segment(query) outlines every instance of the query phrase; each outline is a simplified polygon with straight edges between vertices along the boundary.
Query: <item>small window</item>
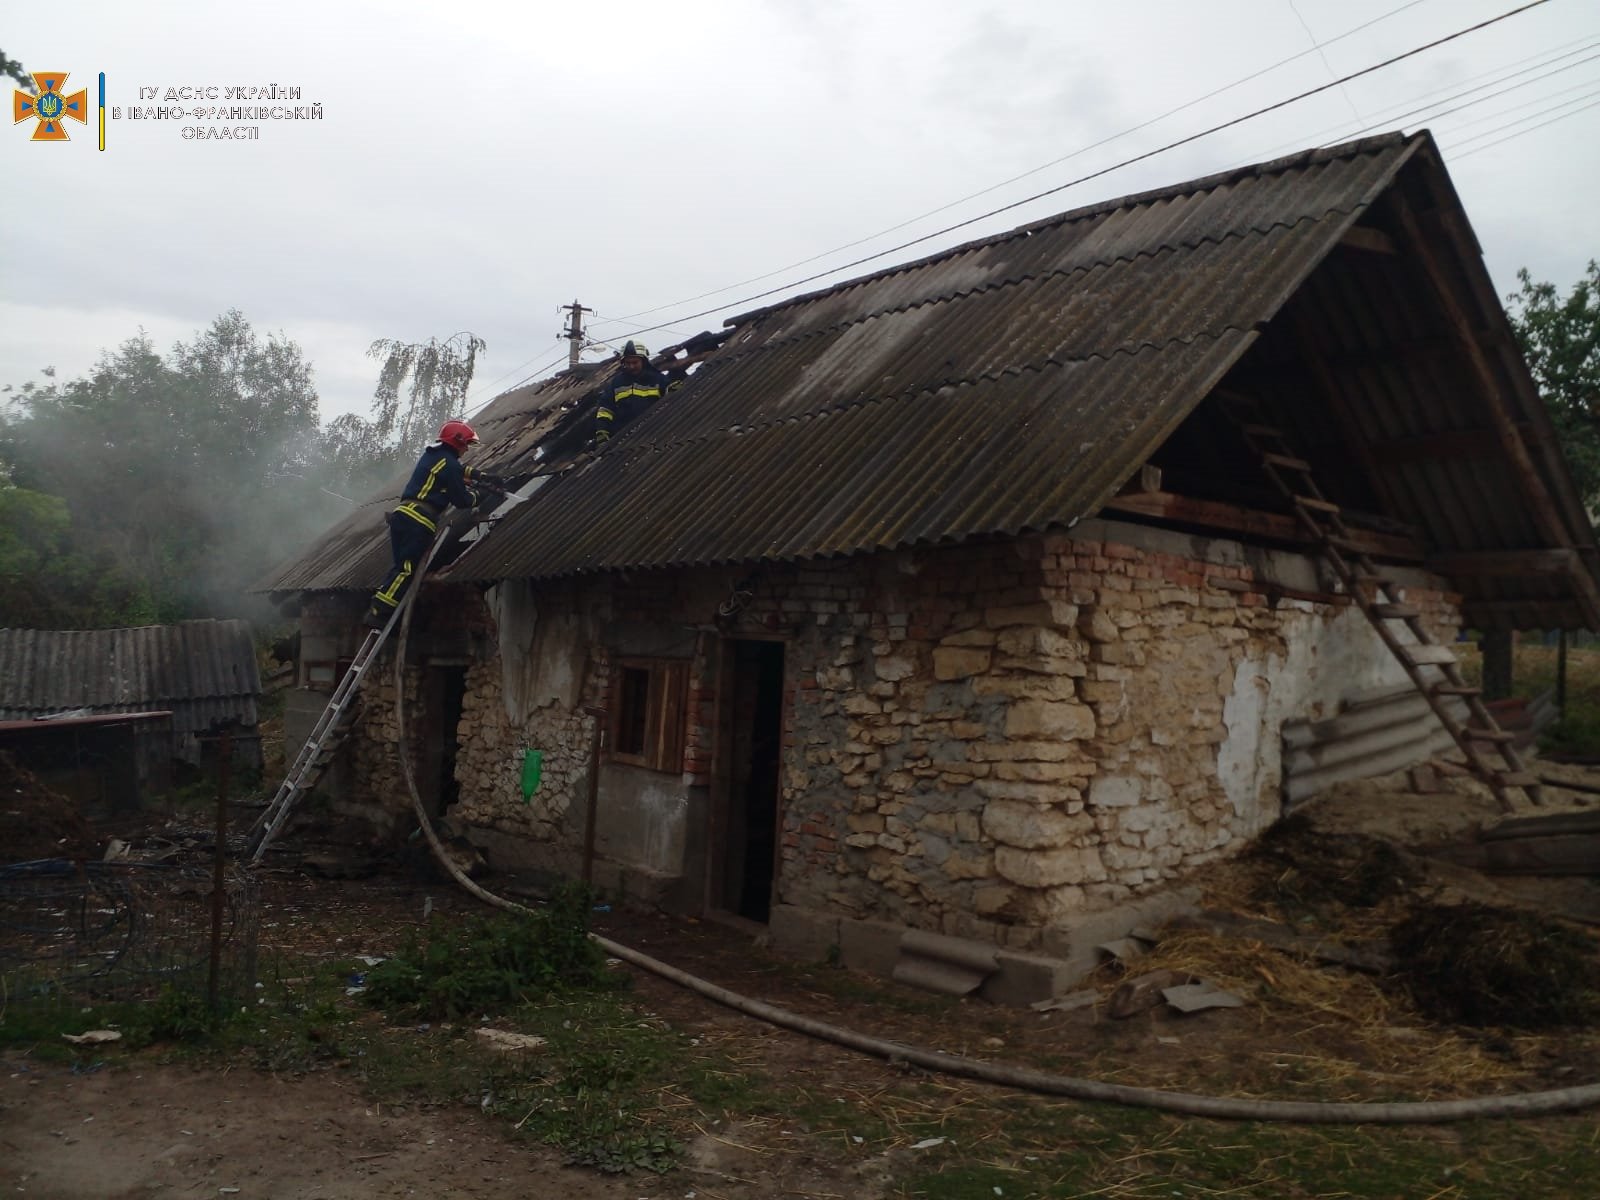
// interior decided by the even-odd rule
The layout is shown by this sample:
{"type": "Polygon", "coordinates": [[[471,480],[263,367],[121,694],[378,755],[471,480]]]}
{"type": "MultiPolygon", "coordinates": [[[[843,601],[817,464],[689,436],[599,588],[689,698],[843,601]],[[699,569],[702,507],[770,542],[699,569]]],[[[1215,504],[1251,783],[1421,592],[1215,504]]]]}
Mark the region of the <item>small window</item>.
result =
{"type": "Polygon", "coordinates": [[[676,772],[681,770],[685,723],[688,663],[684,661],[638,659],[619,662],[613,683],[610,757],[614,760],[659,771],[676,772]]]}
{"type": "Polygon", "coordinates": [[[334,691],[353,664],[353,659],[349,657],[341,657],[333,661],[320,660],[305,662],[305,681],[303,686],[307,689],[321,691],[334,691]]]}

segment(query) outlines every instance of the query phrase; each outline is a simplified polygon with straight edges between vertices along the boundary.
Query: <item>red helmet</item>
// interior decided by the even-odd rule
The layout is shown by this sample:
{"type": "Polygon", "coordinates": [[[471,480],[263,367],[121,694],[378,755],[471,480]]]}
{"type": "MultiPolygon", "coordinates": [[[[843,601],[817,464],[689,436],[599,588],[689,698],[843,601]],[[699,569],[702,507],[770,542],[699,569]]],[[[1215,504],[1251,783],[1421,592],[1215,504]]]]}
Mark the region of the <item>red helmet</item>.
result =
{"type": "Polygon", "coordinates": [[[460,453],[469,445],[480,440],[475,431],[463,420],[455,419],[445,423],[439,431],[438,440],[460,453]]]}

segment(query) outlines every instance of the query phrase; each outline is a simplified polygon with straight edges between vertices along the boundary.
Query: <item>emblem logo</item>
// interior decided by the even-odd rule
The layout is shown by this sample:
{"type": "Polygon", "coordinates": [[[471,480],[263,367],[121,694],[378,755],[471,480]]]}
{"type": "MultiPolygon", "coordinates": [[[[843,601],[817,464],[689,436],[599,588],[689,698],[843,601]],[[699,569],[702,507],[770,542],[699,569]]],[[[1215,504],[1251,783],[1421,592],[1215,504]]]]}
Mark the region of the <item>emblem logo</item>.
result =
{"type": "Polygon", "coordinates": [[[30,140],[61,142],[70,140],[64,124],[67,119],[75,120],[81,124],[87,124],[87,88],[69,95],[64,93],[64,86],[69,74],[65,72],[34,72],[33,77],[39,91],[37,96],[31,96],[20,89],[14,90],[13,99],[14,124],[34,117],[37,122],[30,140]]]}

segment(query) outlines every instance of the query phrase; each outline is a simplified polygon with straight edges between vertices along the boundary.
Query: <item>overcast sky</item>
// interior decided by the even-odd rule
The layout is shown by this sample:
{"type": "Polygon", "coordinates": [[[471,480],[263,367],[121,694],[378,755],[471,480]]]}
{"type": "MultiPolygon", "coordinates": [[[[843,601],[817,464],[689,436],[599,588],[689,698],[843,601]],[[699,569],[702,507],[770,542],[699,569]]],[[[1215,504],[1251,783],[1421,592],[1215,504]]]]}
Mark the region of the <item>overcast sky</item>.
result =
{"type": "Polygon", "coordinates": [[[1377,130],[1433,128],[1502,295],[1521,266],[1568,289],[1600,248],[1600,14],[1596,0],[1557,0],[1271,114],[802,287],[801,278],[1009,204],[1512,10],[1518,0],[947,0],[943,6],[887,0],[789,0],[545,3],[295,0],[243,5],[85,1],[11,6],[0,28],[0,49],[32,70],[69,71],[68,92],[89,88],[90,118],[65,145],[31,143],[32,120],[0,135],[8,200],[0,209],[0,385],[24,383],[48,365],[70,378],[143,327],[163,350],[235,306],[260,330],[293,338],[315,367],[324,418],[368,408],[377,366],[364,353],[375,337],[420,341],[469,329],[487,341],[471,405],[565,363],[559,306],[581,298],[596,336],[618,345],[634,327],[671,323],[642,336],[655,349],[777,297],[750,299],[768,287],[800,292],[1082,205],[1377,130]],[[134,104],[321,104],[321,120],[130,120],[134,104]],[[255,125],[258,141],[186,140],[184,127],[255,125]],[[226,100],[222,88],[301,87],[299,101],[226,100]],[[99,151],[93,107],[102,70],[109,105],[122,108],[99,151]],[[166,101],[167,88],[217,88],[219,99],[166,101]],[[1295,60],[1203,101],[1207,95],[1298,54],[1295,60]]]}

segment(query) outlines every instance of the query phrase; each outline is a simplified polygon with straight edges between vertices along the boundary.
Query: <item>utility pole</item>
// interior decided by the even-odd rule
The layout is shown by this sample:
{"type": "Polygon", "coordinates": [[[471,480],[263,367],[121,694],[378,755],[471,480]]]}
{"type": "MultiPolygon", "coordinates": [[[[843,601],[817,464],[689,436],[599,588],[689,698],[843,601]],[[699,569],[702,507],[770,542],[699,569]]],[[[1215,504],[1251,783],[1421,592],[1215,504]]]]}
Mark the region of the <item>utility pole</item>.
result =
{"type": "Polygon", "coordinates": [[[569,340],[569,369],[577,367],[582,346],[582,314],[594,310],[584,307],[576,298],[570,306],[561,306],[562,310],[570,314],[566,329],[562,335],[569,340]]]}

